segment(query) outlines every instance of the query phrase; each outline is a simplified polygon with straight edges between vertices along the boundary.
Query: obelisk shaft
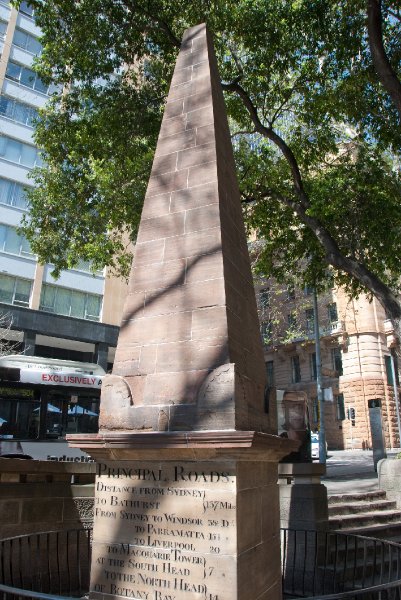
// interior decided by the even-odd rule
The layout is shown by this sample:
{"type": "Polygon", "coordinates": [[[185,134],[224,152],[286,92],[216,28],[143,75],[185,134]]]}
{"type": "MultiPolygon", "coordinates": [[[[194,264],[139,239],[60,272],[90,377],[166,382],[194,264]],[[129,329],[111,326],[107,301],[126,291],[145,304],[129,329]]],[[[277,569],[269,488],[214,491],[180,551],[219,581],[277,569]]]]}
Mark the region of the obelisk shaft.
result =
{"type": "Polygon", "coordinates": [[[141,219],[127,302],[112,375],[102,384],[100,433],[71,436],[70,440],[97,458],[97,469],[90,599],[95,600],[243,600],[281,600],[281,583],[277,461],[293,449],[295,444],[271,434],[276,421],[263,402],[265,373],[251,273],[227,119],[212,44],[204,24],[186,31],[171,85],[141,219]]]}
{"type": "Polygon", "coordinates": [[[228,124],[213,46],[205,25],[190,28],[185,34],[170,88],[144,205],[112,376],[103,384],[100,430],[143,430],[160,431],[222,429],[274,431],[275,421],[266,413],[264,399],[265,371],[252,278],[228,124]]]}

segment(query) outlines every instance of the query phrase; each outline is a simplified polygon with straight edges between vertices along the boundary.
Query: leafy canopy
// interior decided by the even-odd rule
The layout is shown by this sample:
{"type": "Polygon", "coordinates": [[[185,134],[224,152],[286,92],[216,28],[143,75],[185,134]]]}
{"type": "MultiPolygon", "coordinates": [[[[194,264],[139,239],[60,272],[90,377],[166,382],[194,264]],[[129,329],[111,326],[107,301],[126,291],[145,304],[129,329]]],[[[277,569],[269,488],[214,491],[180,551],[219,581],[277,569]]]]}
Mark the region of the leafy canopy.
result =
{"type": "MultiPolygon", "coordinates": [[[[41,261],[54,262],[56,272],[74,265],[79,258],[93,261],[95,269],[109,263],[125,274],[130,260],[126,253],[127,239],[134,240],[166,97],[183,30],[205,20],[213,33],[231,126],[247,225],[263,240],[257,269],[282,281],[302,279],[302,283],[324,286],[331,265],[330,275],[353,295],[367,290],[378,295],[382,303],[393,302],[400,282],[401,229],[399,157],[401,142],[400,116],[375,73],[368,44],[365,5],[363,0],[199,0],[79,0],[32,0],[38,25],[42,28],[44,49],[36,64],[42,79],[57,86],[37,125],[36,140],[42,150],[47,167],[37,169],[33,177],[37,188],[30,194],[31,212],[24,229],[41,261]]],[[[387,2],[383,8],[383,39],[388,57],[398,76],[401,54],[399,2],[387,2]]]]}

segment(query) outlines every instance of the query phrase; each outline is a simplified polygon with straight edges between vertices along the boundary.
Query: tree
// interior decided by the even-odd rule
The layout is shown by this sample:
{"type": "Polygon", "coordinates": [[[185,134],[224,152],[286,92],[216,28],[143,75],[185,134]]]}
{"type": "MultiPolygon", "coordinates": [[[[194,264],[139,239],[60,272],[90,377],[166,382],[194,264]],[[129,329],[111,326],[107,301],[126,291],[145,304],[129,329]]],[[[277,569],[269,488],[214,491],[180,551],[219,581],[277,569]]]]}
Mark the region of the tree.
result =
{"type": "Polygon", "coordinates": [[[0,313],[0,358],[6,356],[14,354],[21,354],[21,343],[15,335],[12,329],[12,315],[8,312],[2,310],[0,313]]]}
{"type": "Polygon", "coordinates": [[[44,50],[36,66],[43,80],[59,85],[37,126],[36,137],[48,167],[36,170],[34,178],[37,188],[31,193],[31,213],[24,230],[40,260],[54,262],[56,272],[75,263],[79,257],[93,261],[94,268],[108,263],[123,271],[129,262],[124,251],[124,232],[134,238],[162,112],[181,36],[186,27],[206,20],[213,32],[233,135],[240,183],[248,226],[257,231],[263,242],[257,269],[280,280],[323,287],[329,277],[353,295],[364,292],[376,295],[395,322],[401,319],[400,286],[401,225],[399,157],[401,141],[400,116],[383,73],[385,61],[398,81],[401,52],[399,2],[387,2],[378,15],[361,0],[270,0],[204,1],[130,0],[32,0],[37,20],[43,31],[44,50]],[[381,41],[380,60],[368,43],[368,12],[371,43],[381,41]]]}

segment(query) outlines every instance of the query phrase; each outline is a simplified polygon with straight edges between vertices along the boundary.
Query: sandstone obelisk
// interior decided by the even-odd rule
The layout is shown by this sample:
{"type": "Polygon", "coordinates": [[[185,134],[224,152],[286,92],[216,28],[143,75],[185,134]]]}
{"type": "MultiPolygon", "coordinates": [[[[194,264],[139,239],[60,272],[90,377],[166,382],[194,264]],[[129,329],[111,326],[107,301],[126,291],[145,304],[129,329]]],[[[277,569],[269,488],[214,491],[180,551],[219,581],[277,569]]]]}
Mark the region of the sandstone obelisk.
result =
{"type": "Polygon", "coordinates": [[[90,599],[108,600],[110,596],[157,600],[278,600],[281,596],[277,460],[291,450],[291,442],[276,437],[275,413],[264,400],[265,370],[253,286],[229,130],[213,46],[205,24],[185,31],[168,97],[143,210],[113,372],[103,383],[99,435],[70,436],[70,443],[90,452],[98,460],[90,599]]]}

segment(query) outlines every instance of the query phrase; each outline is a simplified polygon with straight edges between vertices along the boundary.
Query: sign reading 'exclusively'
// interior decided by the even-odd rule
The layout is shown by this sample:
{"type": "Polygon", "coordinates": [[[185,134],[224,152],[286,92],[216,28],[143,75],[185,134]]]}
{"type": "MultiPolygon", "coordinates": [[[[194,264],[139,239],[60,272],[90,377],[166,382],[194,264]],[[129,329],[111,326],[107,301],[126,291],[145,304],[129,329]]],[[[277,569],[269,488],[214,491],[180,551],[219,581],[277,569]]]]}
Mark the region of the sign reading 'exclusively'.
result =
{"type": "Polygon", "coordinates": [[[99,464],[96,483],[95,514],[91,591],[93,596],[109,595],[148,600],[232,600],[235,587],[236,559],[236,478],[230,463],[142,463],[125,461],[99,464]]]}
{"type": "Polygon", "coordinates": [[[102,376],[83,373],[60,371],[49,371],[29,369],[20,369],[20,381],[26,383],[48,385],[67,386],[93,388],[100,388],[102,381],[102,376]]]}

